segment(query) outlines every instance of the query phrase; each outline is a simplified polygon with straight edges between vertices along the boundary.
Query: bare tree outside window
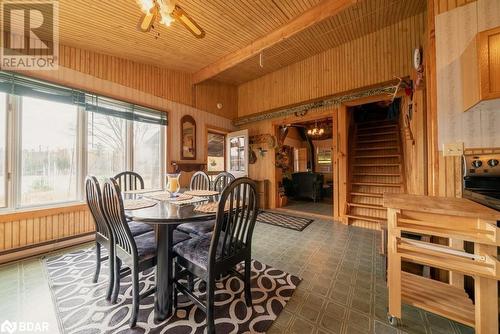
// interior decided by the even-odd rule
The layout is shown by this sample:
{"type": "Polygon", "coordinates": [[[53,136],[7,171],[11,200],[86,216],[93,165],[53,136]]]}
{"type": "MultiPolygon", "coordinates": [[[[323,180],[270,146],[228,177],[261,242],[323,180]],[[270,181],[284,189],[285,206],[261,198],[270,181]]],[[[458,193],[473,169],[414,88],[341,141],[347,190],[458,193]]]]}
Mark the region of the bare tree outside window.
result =
{"type": "Polygon", "coordinates": [[[125,170],[126,163],[125,159],[126,153],[126,120],[121,118],[95,113],[90,113],[88,117],[88,173],[95,176],[101,180],[115,175],[125,170]]]}

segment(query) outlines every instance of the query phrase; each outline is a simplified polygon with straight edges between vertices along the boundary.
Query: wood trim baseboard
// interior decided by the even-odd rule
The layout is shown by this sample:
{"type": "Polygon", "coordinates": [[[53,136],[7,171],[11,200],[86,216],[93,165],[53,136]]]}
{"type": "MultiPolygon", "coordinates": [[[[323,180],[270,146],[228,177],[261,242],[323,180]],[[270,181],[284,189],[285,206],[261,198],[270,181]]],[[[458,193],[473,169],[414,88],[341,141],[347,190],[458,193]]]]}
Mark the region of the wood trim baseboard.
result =
{"type": "Polygon", "coordinates": [[[46,242],[22,247],[0,252],[0,264],[5,264],[7,263],[24,259],[42,254],[52,252],[61,249],[85,243],[95,240],[95,232],[92,232],[83,234],[46,242]]]}

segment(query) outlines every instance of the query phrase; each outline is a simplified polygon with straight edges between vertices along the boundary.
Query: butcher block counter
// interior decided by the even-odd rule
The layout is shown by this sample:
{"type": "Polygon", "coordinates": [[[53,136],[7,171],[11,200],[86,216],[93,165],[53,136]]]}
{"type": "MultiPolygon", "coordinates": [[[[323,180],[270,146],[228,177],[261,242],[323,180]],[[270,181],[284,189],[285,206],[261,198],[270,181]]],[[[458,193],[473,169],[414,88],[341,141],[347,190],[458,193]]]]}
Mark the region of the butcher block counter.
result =
{"type": "Polygon", "coordinates": [[[500,212],[486,207],[467,199],[398,194],[384,194],[383,205],[388,211],[387,231],[388,235],[387,245],[388,267],[389,309],[388,319],[394,326],[401,317],[401,303],[418,307],[475,328],[476,333],[499,334],[498,315],[497,282],[500,278],[500,264],[497,257],[497,248],[500,244],[500,231],[496,224],[500,219],[500,212]],[[450,271],[449,284],[401,271],[401,260],[450,271]],[[464,290],[463,275],[468,275],[474,277],[475,301],[471,300],[464,290]],[[448,239],[448,245],[439,245],[428,242],[430,235],[448,239]],[[464,252],[463,241],[474,242],[474,254],[464,252]],[[420,241],[403,237],[406,233],[423,237],[420,241]]]}

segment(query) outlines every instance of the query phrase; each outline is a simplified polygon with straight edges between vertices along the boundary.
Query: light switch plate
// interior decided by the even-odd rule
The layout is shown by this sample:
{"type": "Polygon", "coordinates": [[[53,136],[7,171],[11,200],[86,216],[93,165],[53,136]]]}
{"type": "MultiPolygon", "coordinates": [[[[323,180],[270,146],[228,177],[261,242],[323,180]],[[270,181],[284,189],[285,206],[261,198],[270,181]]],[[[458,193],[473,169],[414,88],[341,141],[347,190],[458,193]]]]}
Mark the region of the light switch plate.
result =
{"type": "Polygon", "coordinates": [[[464,143],[462,142],[458,142],[454,143],[448,143],[443,145],[443,155],[446,156],[459,156],[463,155],[464,151],[464,143]]]}

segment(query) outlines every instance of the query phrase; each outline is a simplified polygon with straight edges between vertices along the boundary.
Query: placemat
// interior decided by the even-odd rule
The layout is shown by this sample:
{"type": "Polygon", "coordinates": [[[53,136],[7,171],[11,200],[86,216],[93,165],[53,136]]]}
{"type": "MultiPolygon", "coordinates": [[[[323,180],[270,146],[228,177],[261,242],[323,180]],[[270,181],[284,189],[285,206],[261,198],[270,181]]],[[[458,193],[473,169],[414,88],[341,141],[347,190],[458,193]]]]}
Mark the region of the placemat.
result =
{"type": "Polygon", "coordinates": [[[125,194],[141,194],[157,192],[160,190],[158,189],[138,189],[136,190],[130,190],[122,192],[125,194]]]}
{"type": "Polygon", "coordinates": [[[188,195],[197,196],[212,196],[217,195],[220,193],[216,191],[206,190],[189,190],[184,192],[184,194],[188,195]]]}
{"type": "Polygon", "coordinates": [[[188,200],[193,198],[193,196],[184,194],[181,194],[175,197],[172,197],[170,193],[166,192],[158,192],[160,193],[149,194],[145,195],[145,197],[156,200],[163,201],[172,201],[170,202],[179,201],[188,200]]]}
{"type": "Polygon", "coordinates": [[[204,201],[208,200],[207,199],[202,197],[197,197],[193,196],[191,199],[181,200],[176,201],[172,201],[171,204],[176,205],[184,205],[196,203],[204,201]]]}
{"type": "Polygon", "coordinates": [[[143,199],[135,199],[133,200],[124,200],[123,205],[124,203],[124,209],[127,210],[135,210],[144,208],[151,207],[157,204],[157,202],[149,200],[143,199]]]}
{"type": "MultiPolygon", "coordinates": [[[[196,206],[195,211],[206,213],[216,213],[217,211],[219,202],[210,202],[212,203],[201,204],[203,205],[196,206]]],[[[226,202],[225,207],[225,211],[228,211],[230,207],[230,202],[226,202]]],[[[235,206],[234,204],[233,207],[235,206]]]]}

